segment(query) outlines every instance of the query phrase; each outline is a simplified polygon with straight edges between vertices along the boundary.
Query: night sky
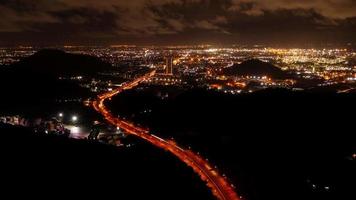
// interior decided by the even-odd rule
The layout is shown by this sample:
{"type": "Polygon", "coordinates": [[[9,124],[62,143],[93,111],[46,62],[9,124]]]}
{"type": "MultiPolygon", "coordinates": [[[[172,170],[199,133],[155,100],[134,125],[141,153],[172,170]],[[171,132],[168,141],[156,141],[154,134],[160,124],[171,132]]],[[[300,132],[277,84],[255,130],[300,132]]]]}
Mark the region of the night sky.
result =
{"type": "Polygon", "coordinates": [[[339,44],[356,43],[356,0],[0,0],[0,45],[68,45],[147,44],[252,44],[281,45],[288,46],[310,44],[339,44]]]}

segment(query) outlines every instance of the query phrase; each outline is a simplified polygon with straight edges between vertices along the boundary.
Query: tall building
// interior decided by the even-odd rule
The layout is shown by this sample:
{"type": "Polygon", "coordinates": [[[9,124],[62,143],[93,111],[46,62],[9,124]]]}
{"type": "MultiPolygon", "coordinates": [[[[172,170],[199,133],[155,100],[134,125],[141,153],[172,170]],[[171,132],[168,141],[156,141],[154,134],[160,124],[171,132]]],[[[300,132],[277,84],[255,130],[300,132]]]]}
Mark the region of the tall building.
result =
{"type": "Polygon", "coordinates": [[[166,59],[166,74],[169,75],[173,75],[173,57],[171,56],[167,56],[166,59]]]}

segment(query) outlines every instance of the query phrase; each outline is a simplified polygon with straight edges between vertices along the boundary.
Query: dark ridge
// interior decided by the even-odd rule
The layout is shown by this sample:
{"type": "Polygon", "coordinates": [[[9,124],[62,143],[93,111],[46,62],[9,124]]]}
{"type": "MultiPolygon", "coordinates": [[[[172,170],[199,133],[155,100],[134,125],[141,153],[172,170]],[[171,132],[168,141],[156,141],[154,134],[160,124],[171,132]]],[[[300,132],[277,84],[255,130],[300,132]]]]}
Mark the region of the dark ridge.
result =
{"type": "Polygon", "coordinates": [[[45,105],[49,104],[53,105],[53,102],[58,99],[88,98],[91,94],[89,90],[80,87],[76,82],[68,80],[59,80],[59,76],[76,76],[80,75],[85,76],[91,76],[103,71],[112,69],[112,66],[102,61],[98,58],[84,55],[69,54],[59,50],[41,50],[35,54],[16,63],[0,70],[0,81],[2,97],[0,100],[0,111],[7,113],[8,110],[17,112],[23,110],[28,110],[33,107],[45,105]]]}
{"type": "Polygon", "coordinates": [[[45,49],[39,51],[33,55],[27,58],[25,58],[19,62],[14,64],[9,67],[19,68],[16,70],[23,70],[41,74],[43,75],[62,76],[80,76],[78,75],[91,76],[96,74],[99,72],[112,70],[114,68],[109,64],[96,57],[85,55],[74,54],[70,54],[60,50],[52,49],[45,49]]]}
{"type": "Polygon", "coordinates": [[[291,77],[290,75],[279,68],[269,63],[256,59],[253,59],[242,62],[241,64],[236,64],[231,67],[224,70],[224,74],[228,75],[237,76],[267,76],[276,79],[286,79],[291,77]]]}
{"type": "Polygon", "coordinates": [[[150,128],[152,132],[165,138],[174,138],[178,144],[190,146],[220,168],[237,186],[238,192],[249,200],[272,199],[336,199],[344,200],[355,199],[353,193],[355,184],[350,182],[356,177],[354,172],[355,162],[349,159],[356,149],[353,133],[354,119],[349,115],[356,112],[355,104],[356,94],[338,94],[334,92],[294,91],[283,89],[269,89],[249,94],[243,94],[235,96],[200,89],[186,91],[175,97],[165,100],[158,99],[155,92],[129,91],[115,97],[106,104],[116,114],[130,118],[134,121],[150,128]],[[326,186],[332,188],[330,192],[320,189],[326,186]],[[153,111],[149,113],[141,113],[148,108],[153,111]],[[318,189],[313,191],[312,184],[317,184],[318,189]]]}
{"type": "Polygon", "coordinates": [[[116,198],[121,199],[205,199],[210,200],[215,199],[205,185],[191,169],[169,154],[144,143],[137,142],[133,147],[118,149],[114,147],[89,141],[67,139],[61,137],[35,134],[29,129],[0,124],[0,131],[1,135],[0,146],[1,163],[2,191],[1,196],[5,198],[8,194],[14,197],[26,195],[26,198],[55,196],[67,199],[71,197],[106,199],[116,198]]]}

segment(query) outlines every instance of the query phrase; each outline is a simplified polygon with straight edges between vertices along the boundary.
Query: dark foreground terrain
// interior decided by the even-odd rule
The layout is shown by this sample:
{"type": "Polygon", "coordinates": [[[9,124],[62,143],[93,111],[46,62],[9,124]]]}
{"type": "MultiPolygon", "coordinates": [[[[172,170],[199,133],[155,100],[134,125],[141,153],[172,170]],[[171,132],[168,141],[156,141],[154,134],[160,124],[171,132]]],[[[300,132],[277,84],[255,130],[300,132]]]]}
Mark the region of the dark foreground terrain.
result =
{"type": "Polygon", "coordinates": [[[162,100],[155,89],[147,88],[143,90],[128,91],[114,98],[107,103],[110,109],[121,115],[131,119],[144,126],[150,127],[152,132],[166,138],[173,137],[182,145],[191,147],[202,154],[219,167],[232,181],[237,187],[238,193],[250,200],[275,199],[319,199],[323,200],[327,199],[350,200],[355,199],[356,177],[356,160],[351,157],[356,151],[354,131],[355,121],[353,115],[356,111],[355,103],[356,99],[356,94],[338,94],[334,92],[316,91],[294,92],[286,90],[268,90],[244,95],[234,96],[203,90],[186,90],[162,100]]]}
{"type": "Polygon", "coordinates": [[[0,124],[0,130],[1,138],[0,142],[1,166],[1,197],[14,199],[18,197],[29,199],[43,198],[50,199],[57,198],[70,199],[75,198],[86,199],[163,199],[214,199],[209,191],[200,180],[190,169],[168,154],[152,147],[144,143],[136,142],[134,147],[119,149],[106,145],[51,136],[37,135],[28,129],[12,127],[7,125],[0,124]]]}

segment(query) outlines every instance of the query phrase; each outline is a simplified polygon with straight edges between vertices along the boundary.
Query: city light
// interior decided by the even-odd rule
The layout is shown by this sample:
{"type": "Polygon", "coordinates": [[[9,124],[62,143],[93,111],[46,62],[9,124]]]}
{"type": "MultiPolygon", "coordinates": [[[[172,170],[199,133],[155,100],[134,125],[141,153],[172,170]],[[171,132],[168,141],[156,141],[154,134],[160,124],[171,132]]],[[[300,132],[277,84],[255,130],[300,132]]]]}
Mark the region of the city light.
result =
{"type": "Polygon", "coordinates": [[[74,127],[71,127],[70,132],[71,130],[71,134],[79,134],[80,132],[80,128],[76,126],[72,126],[74,127]]]}
{"type": "Polygon", "coordinates": [[[72,116],[72,121],[74,122],[78,121],[78,117],[76,116],[72,116]]]}
{"type": "Polygon", "coordinates": [[[63,113],[59,113],[58,115],[59,117],[63,117],[64,116],[63,113]]]}

